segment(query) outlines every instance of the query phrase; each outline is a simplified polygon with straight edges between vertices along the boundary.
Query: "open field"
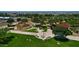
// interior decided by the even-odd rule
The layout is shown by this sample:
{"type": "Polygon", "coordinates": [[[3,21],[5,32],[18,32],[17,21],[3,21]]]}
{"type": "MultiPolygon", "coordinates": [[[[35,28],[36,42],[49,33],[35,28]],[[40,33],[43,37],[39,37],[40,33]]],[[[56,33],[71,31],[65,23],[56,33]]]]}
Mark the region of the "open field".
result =
{"type": "Polygon", "coordinates": [[[44,40],[44,41],[33,36],[29,35],[23,35],[19,34],[9,33],[9,35],[13,35],[14,36],[11,41],[7,44],[0,44],[0,46],[4,47],[8,47],[6,46],[11,47],[79,47],[79,41],[68,41],[64,42],[60,41],[57,41],[53,38],[46,40],[44,40]]]}

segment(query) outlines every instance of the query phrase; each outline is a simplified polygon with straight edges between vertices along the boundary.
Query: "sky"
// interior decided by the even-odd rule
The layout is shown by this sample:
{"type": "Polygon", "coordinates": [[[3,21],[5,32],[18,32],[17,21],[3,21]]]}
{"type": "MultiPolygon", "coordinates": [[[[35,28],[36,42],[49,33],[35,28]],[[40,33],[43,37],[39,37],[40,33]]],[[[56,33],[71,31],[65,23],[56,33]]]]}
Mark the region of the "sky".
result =
{"type": "Polygon", "coordinates": [[[77,0],[0,0],[0,11],[78,11],[79,10],[78,5],[79,7],[79,1],[77,0]]]}

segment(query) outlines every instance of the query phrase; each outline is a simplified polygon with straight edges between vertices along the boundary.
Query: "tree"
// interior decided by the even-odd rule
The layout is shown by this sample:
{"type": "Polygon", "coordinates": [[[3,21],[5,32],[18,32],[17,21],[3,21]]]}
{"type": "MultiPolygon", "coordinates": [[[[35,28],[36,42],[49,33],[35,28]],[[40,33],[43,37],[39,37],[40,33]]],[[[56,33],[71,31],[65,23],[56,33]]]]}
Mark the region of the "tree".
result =
{"type": "Polygon", "coordinates": [[[10,18],[6,21],[10,24],[14,22],[14,19],[10,18]]]}
{"type": "Polygon", "coordinates": [[[21,18],[17,18],[17,21],[21,21],[21,18]]]}
{"type": "Polygon", "coordinates": [[[3,28],[5,29],[0,29],[0,44],[4,44],[8,43],[11,39],[12,36],[8,35],[7,31],[8,33],[8,28],[3,28]]]}

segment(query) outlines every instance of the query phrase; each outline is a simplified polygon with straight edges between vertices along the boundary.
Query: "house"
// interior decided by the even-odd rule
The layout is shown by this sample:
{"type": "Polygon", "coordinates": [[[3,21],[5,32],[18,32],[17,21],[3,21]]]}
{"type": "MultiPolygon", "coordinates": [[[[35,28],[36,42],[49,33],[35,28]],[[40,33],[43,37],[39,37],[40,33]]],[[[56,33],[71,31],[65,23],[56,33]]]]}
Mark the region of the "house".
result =
{"type": "Polygon", "coordinates": [[[14,30],[16,26],[19,22],[13,22],[12,24],[8,25],[8,28],[12,30],[14,30]]]}
{"type": "Polygon", "coordinates": [[[68,29],[70,26],[70,24],[66,23],[68,22],[62,21],[58,23],[57,22],[57,26],[61,27],[65,29],[68,29]]]}
{"type": "Polygon", "coordinates": [[[73,30],[75,34],[76,32],[76,35],[79,35],[79,27],[72,27],[75,29],[73,30]]]}
{"type": "Polygon", "coordinates": [[[79,23],[75,23],[75,24],[71,26],[71,30],[74,31],[72,32],[79,36],[79,23]]]}
{"type": "Polygon", "coordinates": [[[23,31],[27,29],[28,28],[32,27],[33,23],[32,23],[31,19],[30,20],[29,18],[27,22],[23,22],[21,21],[17,24],[16,24],[14,29],[16,30],[20,30],[23,31]]]}
{"type": "Polygon", "coordinates": [[[3,28],[9,27],[7,25],[7,21],[5,20],[0,19],[0,29],[3,28]]]}
{"type": "Polygon", "coordinates": [[[78,33],[79,35],[79,27],[76,27],[76,33],[78,33]]]}

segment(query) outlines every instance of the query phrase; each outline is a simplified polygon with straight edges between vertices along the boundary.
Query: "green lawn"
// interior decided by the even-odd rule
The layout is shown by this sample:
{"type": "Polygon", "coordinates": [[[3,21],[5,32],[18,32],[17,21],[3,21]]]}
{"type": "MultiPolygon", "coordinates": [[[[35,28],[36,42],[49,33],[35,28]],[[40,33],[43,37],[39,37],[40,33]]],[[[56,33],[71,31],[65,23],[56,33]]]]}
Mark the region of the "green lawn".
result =
{"type": "Polygon", "coordinates": [[[33,28],[33,29],[26,30],[26,32],[33,32],[37,33],[38,32],[37,29],[33,28]]]}
{"type": "Polygon", "coordinates": [[[13,38],[12,39],[9,43],[8,41],[8,44],[0,44],[0,46],[4,47],[8,47],[6,46],[11,47],[60,47],[58,46],[67,47],[79,47],[79,41],[69,41],[65,42],[57,41],[56,40],[52,38],[44,41],[33,36],[27,35],[23,35],[17,34],[9,33],[9,35],[13,35],[15,37],[13,38]],[[57,44],[57,42],[60,42],[60,45],[57,44]]]}

